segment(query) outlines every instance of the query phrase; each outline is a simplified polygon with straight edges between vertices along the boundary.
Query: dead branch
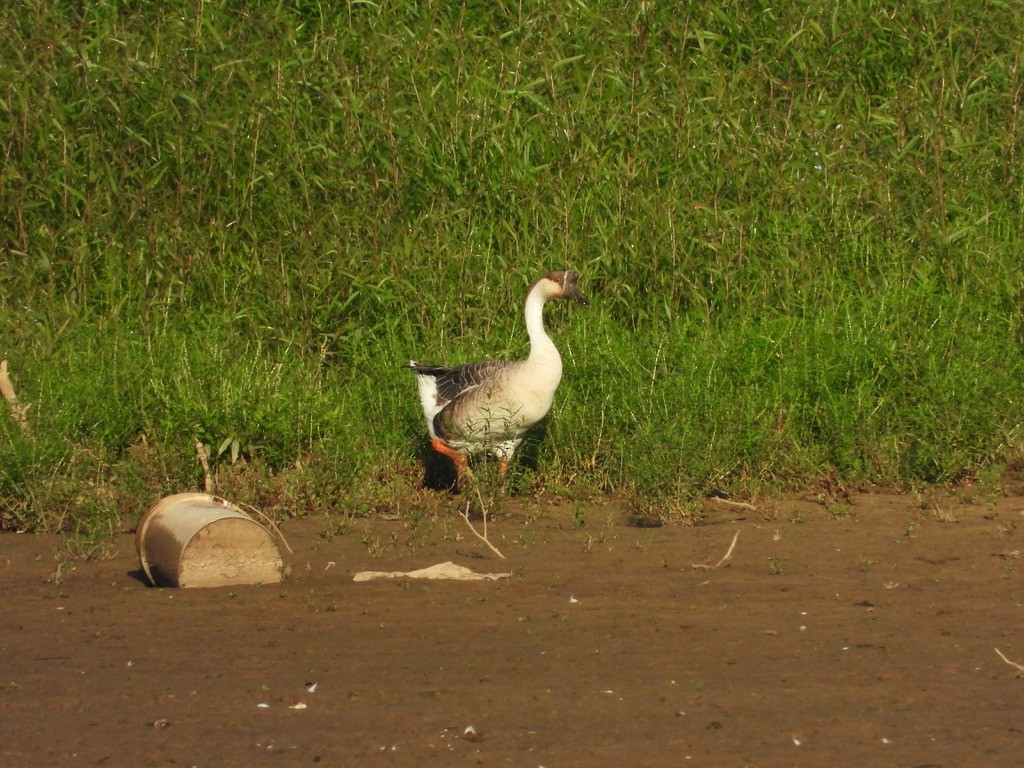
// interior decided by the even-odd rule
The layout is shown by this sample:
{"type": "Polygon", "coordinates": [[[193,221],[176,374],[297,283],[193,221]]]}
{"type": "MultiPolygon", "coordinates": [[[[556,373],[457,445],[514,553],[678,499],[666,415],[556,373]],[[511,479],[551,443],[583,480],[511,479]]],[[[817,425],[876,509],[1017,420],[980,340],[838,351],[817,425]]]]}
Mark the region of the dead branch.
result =
{"type": "Polygon", "coordinates": [[[469,519],[470,502],[467,502],[465,511],[460,510],[460,514],[468,525],[473,534],[482,541],[501,559],[507,559],[489,540],[487,533],[487,511],[478,487],[476,487],[476,491],[481,507],[483,522],[483,534],[478,532],[469,519]]]}
{"type": "Polygon", "coordinates": [[[711,496],[710,499],[715,502],[752,511],[757,511],[755,506],[751,504],[743,502],[739,502],[716,496],[711,496]]]}
{"type": "Polygon", "coordinates": [[[27,418],[27,412],[30,406],[19,402],[12,382],[9,376],[6,358],[0,362],[0,393],[7,402],[12,418],[25,436],[31,437],[31,430],[27,418]]]}
{"type": "Polygon", "coordinates": [[[1009,660],[998,648],[994,648],[995,651],[1000,657],[1004,662],[1018,670],[1019,672],[1024,673],[1024,665],[1009,660]]]}
{"type": "Polygon", "coordinates": [[[739,530],[737,530],[727,551],[723,557],[714,565],[706,564],[692,564],[693,569],[716,569],[727,563],[731,558],[738,539],[739,530]]]}

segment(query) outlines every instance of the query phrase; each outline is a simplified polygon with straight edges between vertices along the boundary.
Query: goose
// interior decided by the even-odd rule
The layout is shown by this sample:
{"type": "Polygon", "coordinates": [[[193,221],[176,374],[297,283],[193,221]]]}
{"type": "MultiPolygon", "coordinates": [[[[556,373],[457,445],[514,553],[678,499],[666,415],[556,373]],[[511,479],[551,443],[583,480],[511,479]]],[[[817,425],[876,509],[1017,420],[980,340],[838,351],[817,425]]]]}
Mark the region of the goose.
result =
{"type": "Polygon", "coordinates": [[[468,456],[484,452],[492,453],[498,460],[499,474],[503,476],[513,455],[529,429],[548,414],[562,374],[562,362],[558,350],[544,328],[543,309],[547,301],[554,299],[573,300],[584,306],[589,303],[577,287],[577,273],[573,271],[552,271],[537,279],[529,288],[525,302],[525,323],[531,350],[527,359],[514,361],[488,360],[456,366],[423,365],[411,359],[408,364],[417,377],[419,394],[433,449],[454,461],[459,486],[465,475],[471,475],[468,456]]]}

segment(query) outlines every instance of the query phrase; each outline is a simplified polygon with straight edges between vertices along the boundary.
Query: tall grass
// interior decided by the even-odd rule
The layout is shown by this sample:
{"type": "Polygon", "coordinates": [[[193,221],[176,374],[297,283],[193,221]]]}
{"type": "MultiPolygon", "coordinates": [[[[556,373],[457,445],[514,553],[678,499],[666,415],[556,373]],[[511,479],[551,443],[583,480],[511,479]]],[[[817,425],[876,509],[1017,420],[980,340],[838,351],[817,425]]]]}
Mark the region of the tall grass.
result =
{"type": "Polygon", "coordinates": [[[337,506],[388,471],[416,483],[423,431],[405,358],[452,362],[525,351],[519,304],[528,281],[550,268],[573,266],[593,301],[589,310],[548,309],[548,322],[567,362],[553,417],[533,443],[521,482],[660,494],[801,484],[827,472],[864,483],[948,482],[1021,456],[1024,439],[1022,72],[1024,22],[1013,3],[824,1],[677,3],[366,3],[97,2],[87,5],[37,0],[0,8],[0,246],[7,264],[0,277],[0,345],[34,421],[32,440],[0,417],[0,514],[6,527],[61,527],[132,514],[135,499],[196,484],[195,439],[209,446],[215,462],[262,466],[253,494],[311,462],[320,472],[281,502],[292,509],[337,506]]]}

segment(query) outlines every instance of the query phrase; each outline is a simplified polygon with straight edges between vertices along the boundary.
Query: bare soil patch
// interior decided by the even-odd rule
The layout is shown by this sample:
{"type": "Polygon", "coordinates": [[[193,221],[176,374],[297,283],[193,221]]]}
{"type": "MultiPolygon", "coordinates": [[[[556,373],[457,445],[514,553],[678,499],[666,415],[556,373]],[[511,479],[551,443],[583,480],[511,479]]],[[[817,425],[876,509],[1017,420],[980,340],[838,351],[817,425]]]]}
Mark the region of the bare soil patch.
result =
{"type": "Polygon", "coordinates": [[[1021,563],[1024,495],[1013,489],[993,499],[938,494],[926,502],[911,495],[861,495],[832,510],[809,499],[776,500],[758,512],[709,503],[704,524],[691,527],[634,528],[624,506],[535,506],[518,502],[490,522],[490,536],[509,559],[501,561],[472,536],[454,509],[416,522],[361,520],[342,533],[325,538],[325,520],[299,519],[281,526],[294,550],[291,576],[284,585],[181,591],[143,586],[131,536],[118,537],[112,558],[80,563],[54,580],[62,545],[55,536],[0,535],[0,766],[258,766],[262,765],[483,766],[1017,766],[1024,752],[1024,678],[1007,660],[1023,662],[1021,563]],[[352,581],[360,570],[411,570],[447,560],[484,572],[512,571],[512,578],[492,582],[352,581]],[[733,556],[719,568],[699,568],[720,561],[738,530],[733,556]]]}

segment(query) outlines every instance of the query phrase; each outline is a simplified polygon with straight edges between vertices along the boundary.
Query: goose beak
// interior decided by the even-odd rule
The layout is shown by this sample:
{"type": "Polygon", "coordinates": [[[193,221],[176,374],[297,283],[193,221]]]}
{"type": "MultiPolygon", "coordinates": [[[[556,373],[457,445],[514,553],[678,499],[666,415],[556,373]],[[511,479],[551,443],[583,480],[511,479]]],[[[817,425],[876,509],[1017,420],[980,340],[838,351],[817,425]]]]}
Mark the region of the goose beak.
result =
{"type": "Polygon", "coordinates": [[[562,294],[562,299],[571,299],[584,306],[588,305],[588,300],[578,289],[576,283],[578,275],[574,272],[570,271],[565,274],[564,284],[562,294]]]}

